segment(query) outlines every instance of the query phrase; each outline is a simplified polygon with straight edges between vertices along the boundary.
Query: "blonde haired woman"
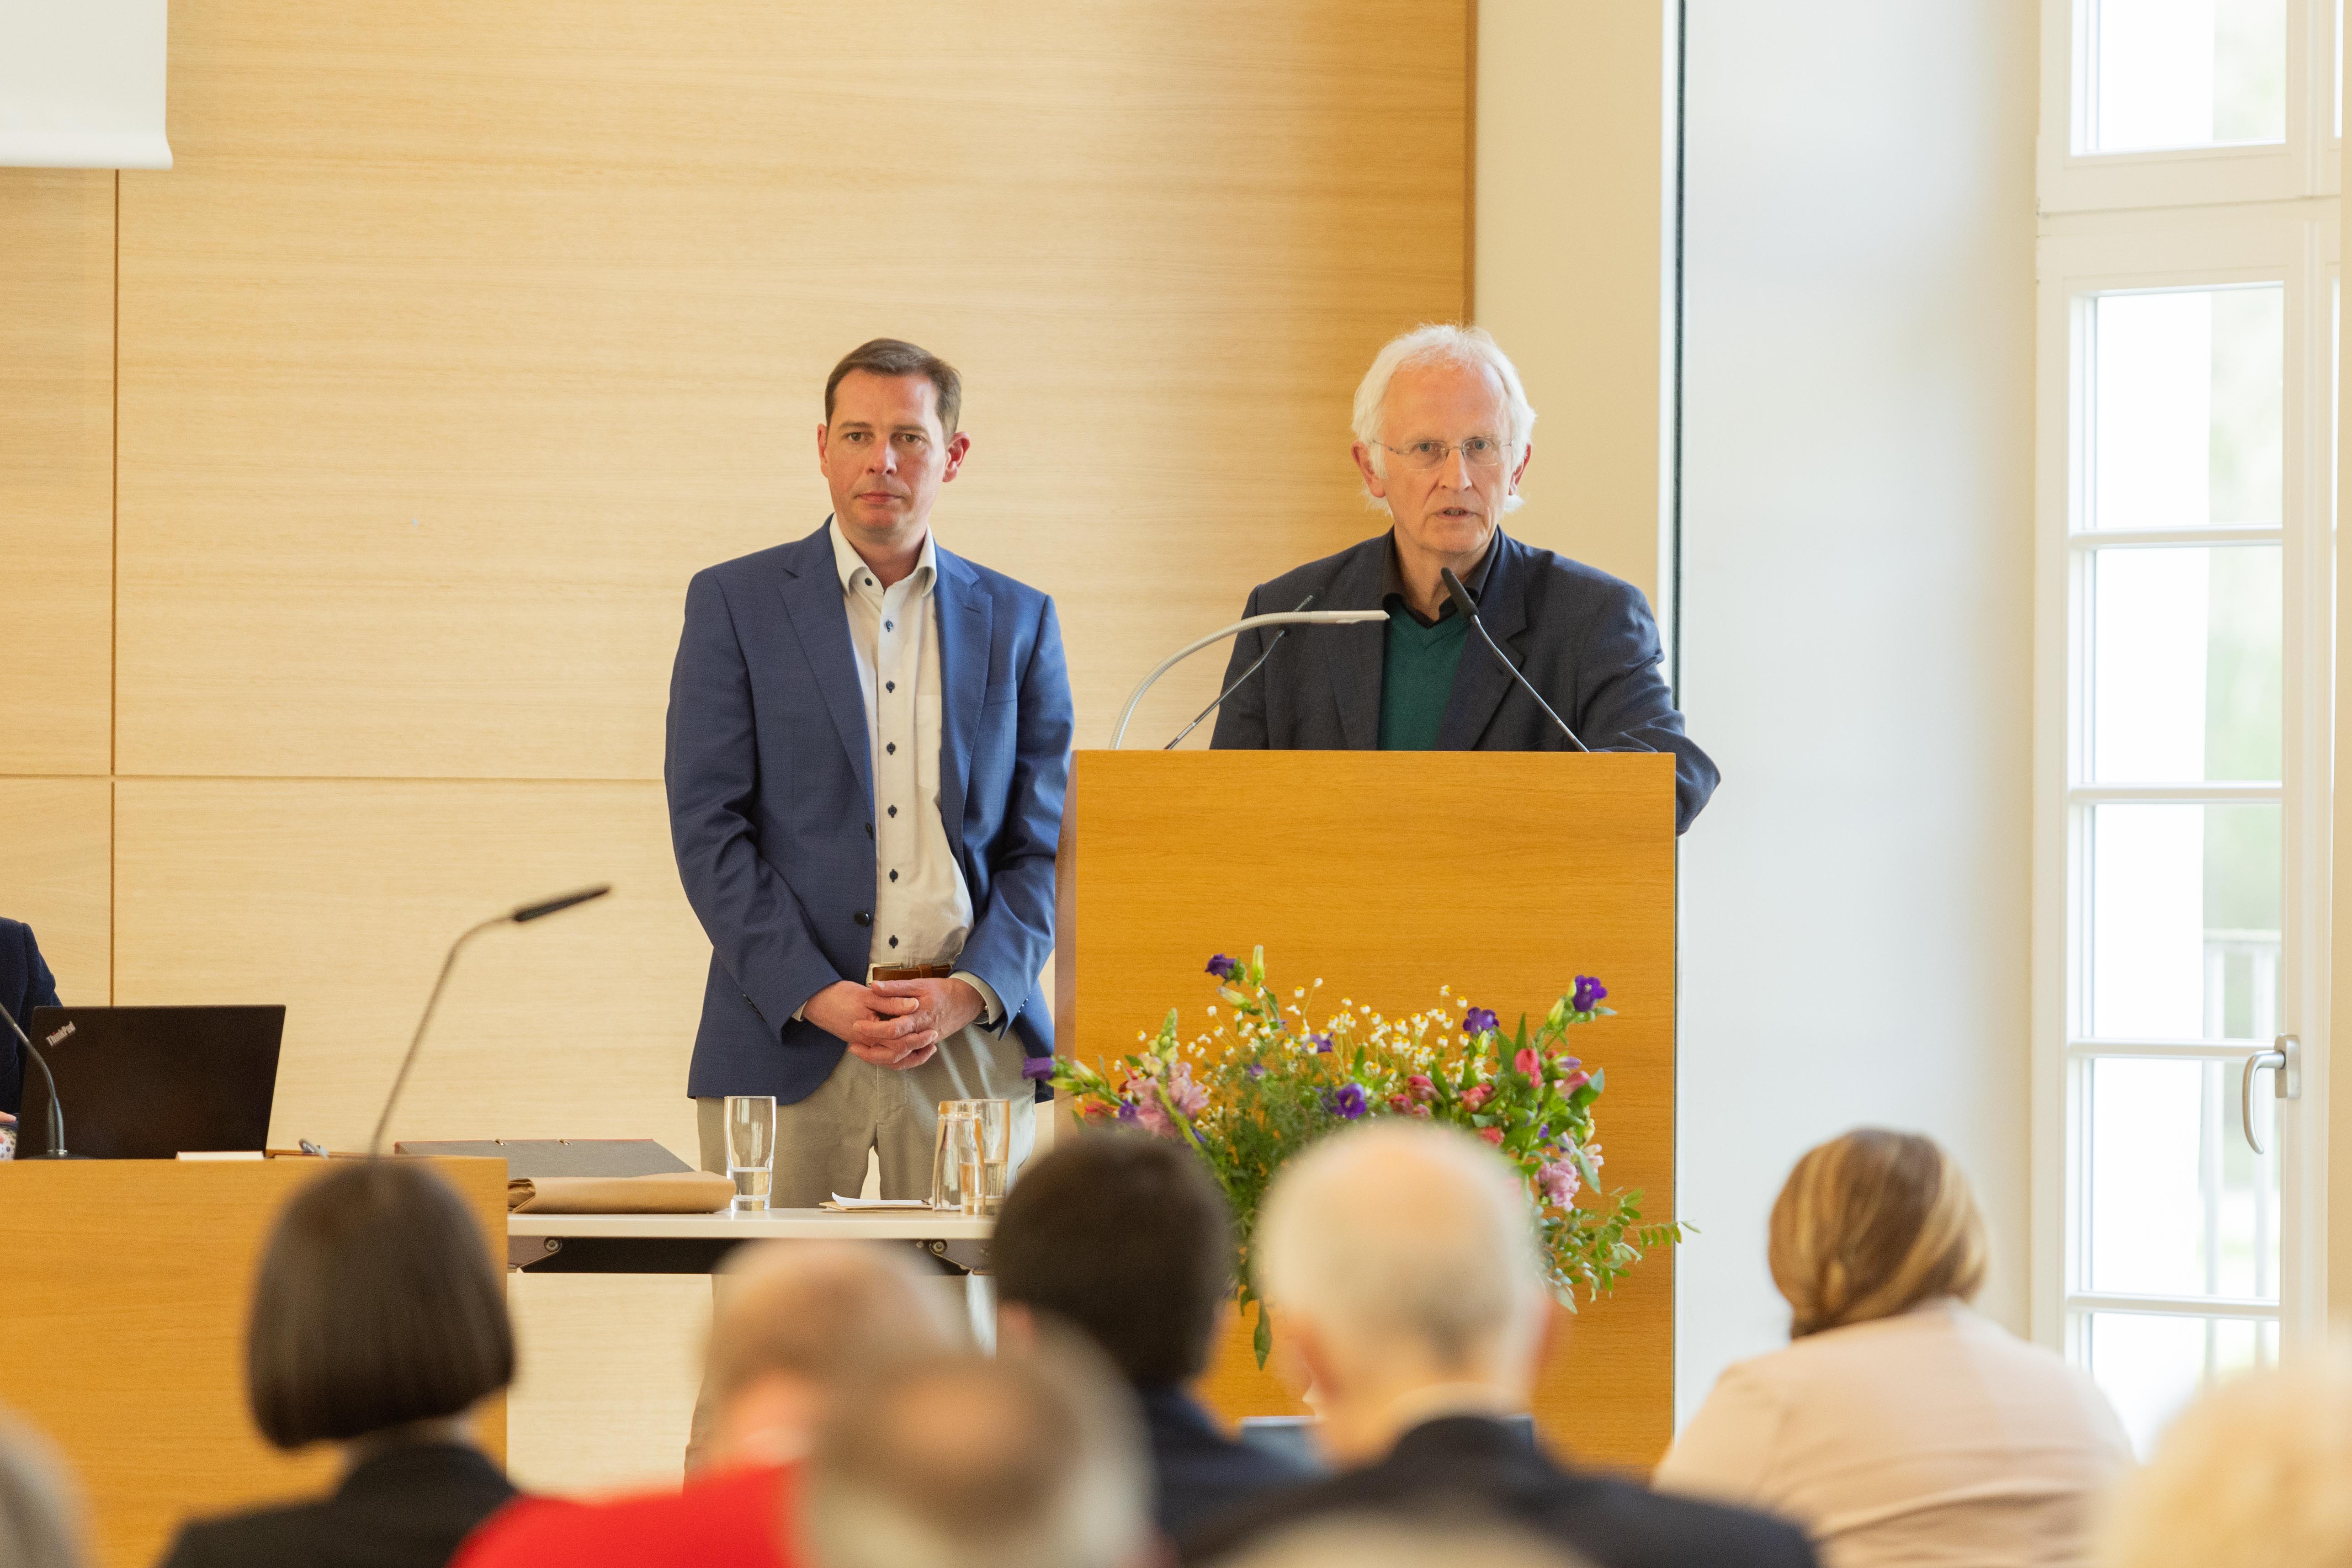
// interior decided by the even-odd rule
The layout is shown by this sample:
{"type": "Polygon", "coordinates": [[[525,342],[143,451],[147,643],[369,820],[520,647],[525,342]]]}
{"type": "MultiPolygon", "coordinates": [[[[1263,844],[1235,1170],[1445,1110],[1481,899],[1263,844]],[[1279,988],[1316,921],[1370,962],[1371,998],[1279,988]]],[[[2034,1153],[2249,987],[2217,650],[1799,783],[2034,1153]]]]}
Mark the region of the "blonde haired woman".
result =
{"type": "Polygon", "coordinates": [[[1792,1310],[1790,1346],[1728,1368],[1657,1471],[1656,1485],[1777,1512],[1807,1527],[1829,1568],[1936,1565],[2033,1568],[2083,1562],[2095,1499],[2131,1462],[2127,1441],[2105,1399],[2086,1376],[2047,1350],[2021,1342],[1968,1306],[1983,1282],[1987,1248],[1982,1220],[1959,1167],[1926,1137],[1863,1128],[1811,1150],[1800,1160],[1772,1208],[1769,1251],[1772,1278],[1792,1310]]]}

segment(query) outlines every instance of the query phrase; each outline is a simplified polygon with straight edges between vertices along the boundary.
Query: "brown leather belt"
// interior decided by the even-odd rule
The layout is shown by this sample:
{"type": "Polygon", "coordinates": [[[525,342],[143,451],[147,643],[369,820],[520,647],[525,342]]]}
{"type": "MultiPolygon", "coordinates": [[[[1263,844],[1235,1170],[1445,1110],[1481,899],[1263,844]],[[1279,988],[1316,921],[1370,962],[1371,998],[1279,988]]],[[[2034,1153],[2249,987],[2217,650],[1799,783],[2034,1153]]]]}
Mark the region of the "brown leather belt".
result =
{"type": "Polygon", "coordinates": [[[870,979],[877,982],[940,979],[950,978],[953,973],[951,964],[930,964],[898,966],[875,966],[870,969],[870,979]]]}

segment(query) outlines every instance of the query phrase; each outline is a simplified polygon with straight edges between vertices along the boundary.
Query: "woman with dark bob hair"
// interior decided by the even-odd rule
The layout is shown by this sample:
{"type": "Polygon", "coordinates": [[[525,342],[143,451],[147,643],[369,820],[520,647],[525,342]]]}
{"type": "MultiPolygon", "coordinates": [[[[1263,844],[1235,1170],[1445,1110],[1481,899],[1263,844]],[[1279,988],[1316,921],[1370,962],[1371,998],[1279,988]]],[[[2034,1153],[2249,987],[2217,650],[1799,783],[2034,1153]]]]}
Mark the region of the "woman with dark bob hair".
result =
{"type": "Polygon", "coordinates": [[[274,1446],[291,1451],[319,1441],[342,1444],[346,1468],[337,1490],[318,1500],[185,1525],[165,1557],[165,1567],[442,1568],[468,1532],[514,1494],[499,1469],[469,1439],[469,1412],[512,1381],[515,1355],[501,1282],[475,1219],[456,1192],[424,1163],[394,1158],[335,1166],[300,1191],[279,1217],[259,1268],[247,1337],[247,1395],[257,1427],[274,1446]]]}
{"type": "Polygon", "coordinates": [[[1919,1135],[1863,1128],[1812,1149],[1799,1160],[1770,1213],[1769,1259],[1772,1279],[1791,1309],[1790,1345],[1727,1369],[1654,1475],[1657,1486],[1776,1512],[1806,1527],[1828,1568],[1891,1568],[1897,1564],[1966,1563],[1980,1568],[2056,1568],[2083,1562],[2095,1499],[2131,1463],[2127,1441],[2105,1400],[2086,1374],[2048,1350],[2020,1340],[1969,1306],[1983,1283],[1989,1253],[1984,1224],[1959,1165],[1933,1141],[1919,1135]]]}

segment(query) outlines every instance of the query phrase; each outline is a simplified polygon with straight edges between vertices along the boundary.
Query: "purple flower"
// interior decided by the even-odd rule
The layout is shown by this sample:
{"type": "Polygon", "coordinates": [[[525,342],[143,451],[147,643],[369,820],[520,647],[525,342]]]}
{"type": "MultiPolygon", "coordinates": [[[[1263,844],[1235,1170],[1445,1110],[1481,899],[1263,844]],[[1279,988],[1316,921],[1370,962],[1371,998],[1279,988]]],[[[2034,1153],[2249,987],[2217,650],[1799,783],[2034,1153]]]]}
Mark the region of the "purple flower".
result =
{"type": "Polygon", "coordinates": [[[1539,1189],[1548,1202],[1563,1208],[1569,1206],[1580,1187],[1580,1178],[1572,1163],[1565,1161],[1558,1161],[1544,1166],[1538,1173],[1537,1181],[1539,1189]]]}
{"type": "Polygon", "coordinates": [[[1590,1012],[1610,993],[1596,976],[1576,976],[1572,1002],[1575,1011],[1590,1012]]]}
{"type": "Polygon", "coordinates": [[[1328,1034],[1309,1036],[1318,1054],[1328,1054],[1334,1050],[1332,1039],[1328,1034]]]}
{"type": "Polygon", "coordinates": [[[1135,1102],[1122,1098],[1118,1103],[1117,1117],[1121,1124],[1133,1125],[1139,1121],[1139,1111],[1135,1102]]]}
{"type": "Polygon", "coordinates": [[[1498,1029],[1498,1019],[1495,1012],[1489,1009],[1474,1006],[1466,1011],[1462,1026],[1464,1032],[1474,1037],[1498,1029]]]}
{"type": "Polygon", "coordinates": [[[1043,1080],[1051,1079],[1055,1069],[1055,1058],[1051,1056],[1038,1058],[1024,1058],[1022,1071],[1023,1079],[1032,1080],[1043,1080]]]}
{"type": "Polygon", "coordinates": [[[1268,1069],[1263,1062],[1251,1062],[1245,1068],[1247,1076],[1253,1079],[1261,1079],[1266,1075],[1268,1069]]]}
{"type": "Polygon", "coordinates": [[[1218,978],[1221,982],[1229,979],[1240,966],[1236,960],[1221,953],[1212,957],[1205,967],[1205,972],[1218,978]]]}
{"type": "Polygon", "coordinates": [[[1324,1109],[1331,1115],[1351,1121],[1364,1117],[1368,1109],[1367,1096],[1361,1087],[1351,1083],[1325,1093],[1323,1100],[1324,1109]]]}

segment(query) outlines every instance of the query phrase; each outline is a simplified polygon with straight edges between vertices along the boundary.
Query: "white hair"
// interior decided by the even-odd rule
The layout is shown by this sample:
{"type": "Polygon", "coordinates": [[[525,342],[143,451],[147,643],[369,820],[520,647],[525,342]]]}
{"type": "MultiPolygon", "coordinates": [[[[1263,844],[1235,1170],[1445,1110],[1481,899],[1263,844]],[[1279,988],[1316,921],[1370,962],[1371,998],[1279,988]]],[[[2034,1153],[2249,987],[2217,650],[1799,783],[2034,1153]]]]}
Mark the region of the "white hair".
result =
{"type": "Polygon", "coordinates": [[[1465,1369],[1485,1356],[1515,1369],[1532,1352],[1549,1300],[1535,1244],[1535,1215],[1521,1178],[1499,1155],[1465,1132],[1424,1123],[1386,1121],[1328,1139],[1282,1170],[1269,1191],[1252,1246],[1259,1287],[1276,1310],[1300,1313],[1329,1337],[1361,1353],[1374,1356],[1402,1344],[1418,1344],[1438,1365],[1465,1369]]]}
{"type": "MultiPolygon", "coordinates": [[[[1529,448],[1536,416],[1515,365],[1485,328],[1427,322],[1390,341],[1379,353],[1358,386],[1353,404],[1352,426],[1355,439],[1367,447],[1374,472],[1385,478],[1387,451],[1382,444],[1384,405],[1392,379],[1400,369],[1429,363],[1447,363],[1490,371],[1501,385],[1506,402],[1507,465],[1514,472],[1529,448]]],[[[1506,511],[1517,509],[1525,500],[1513,487],[1502,504],[1506,511]]]]}
{"type": "Polygon", "coordinates": [[[2275,1564],[2335,1564],[2352,1562],[2352,1363],[2339,1348],[2302,1363],[2243,1375],[2197,1400],[2161,1439],[2147,1466],[2125,1480],[2114,1499],[2093,1559],[2102,1568],[2266,1568],[2275,1564]]]}

